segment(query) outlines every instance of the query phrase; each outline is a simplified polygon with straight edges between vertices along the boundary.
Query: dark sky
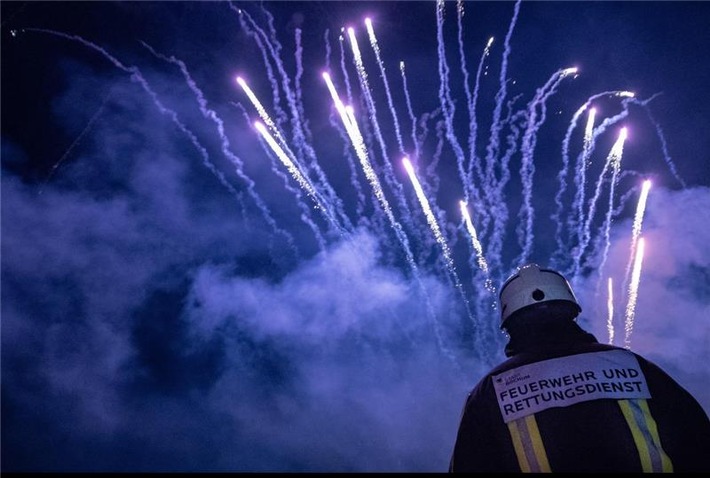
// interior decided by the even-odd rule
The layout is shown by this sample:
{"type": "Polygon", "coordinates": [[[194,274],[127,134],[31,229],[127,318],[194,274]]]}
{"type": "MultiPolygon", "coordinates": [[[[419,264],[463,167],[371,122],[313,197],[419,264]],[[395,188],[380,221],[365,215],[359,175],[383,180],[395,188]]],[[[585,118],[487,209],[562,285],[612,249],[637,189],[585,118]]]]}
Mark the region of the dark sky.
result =
{"type": "Polygon", "coordinates": [[[496,287],[526,260],[558,268],[569,277],[583,309],[579,322],[602,342],[630,347],[663,367],[710,410],[710,154],[710,2],[465,2],[460,23],[455,2],[416,1],[362,2],[1,2],[2,237],[1,471],[446,471],[465,395],[488,369],[503,358],[495,299],[496,287]],[[356,127],[345,128],[322,74],[327,71],[342,102],[351,106],[356,127]],[[643,180],[652,180],[646,208],[638,214],[643,180]],[[263,107],[262,116],[237,79],[242,78],[263,107]],[[634,288],[634,256],[643,247],[639,280],[634,288]],[[463,220],[460,201],[465,199],[476,236],[463,220]],[[270,123],[271,138],[261,137],[254,121],[270,123]],[[363,63],[359,69],[348,28],[352,28],[363,63]],[[370,17],[377,43],[369,40],[364,18],[370,17]],[[401,159],[407,155],[415,169],[410,179],[401,159]]]}

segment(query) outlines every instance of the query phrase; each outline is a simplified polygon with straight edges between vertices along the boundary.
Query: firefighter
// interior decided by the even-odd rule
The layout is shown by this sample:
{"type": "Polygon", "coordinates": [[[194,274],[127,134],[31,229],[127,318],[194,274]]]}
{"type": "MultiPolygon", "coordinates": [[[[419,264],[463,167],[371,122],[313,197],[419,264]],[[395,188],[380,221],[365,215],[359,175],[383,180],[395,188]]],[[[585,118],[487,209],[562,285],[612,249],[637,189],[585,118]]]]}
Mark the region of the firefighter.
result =
{"type": "Polygon", "coordinates": [[[558,272],[530,263],[520,268],[502,285],[499,295],[502,328],[510,339],[504,351],[508,359],[490,371],[469,393],[461,418],[449,467],[449,472],[710,472],[710,422],[705,411],[694,397],[658,366],[628,349],[599,343],[593,335],[583,330],[576,321],[581,308],[567,280],[558,272]]]}

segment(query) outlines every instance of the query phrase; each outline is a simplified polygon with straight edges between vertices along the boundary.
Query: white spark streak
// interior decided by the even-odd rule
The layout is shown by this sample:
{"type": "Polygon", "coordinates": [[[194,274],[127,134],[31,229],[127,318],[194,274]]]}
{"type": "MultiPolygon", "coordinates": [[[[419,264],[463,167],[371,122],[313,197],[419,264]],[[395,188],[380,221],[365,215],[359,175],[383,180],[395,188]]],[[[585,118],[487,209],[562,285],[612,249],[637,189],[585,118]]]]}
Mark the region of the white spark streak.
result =
{"type": "Polygon", "coordinates": [[[596,115],[596,109],[592,108],[589,111],[587,123],[585,128],[583,144],[583,148],[585,160],[586,161],[591,143],[593,135],[593,131],[594,123],[596,115]]]}
{"type": "Polygon", "coordinates": [[[262,123],[257,121],[253,124],[277,156],[300,185],[316,203],[319,208],[323,209],[320,205],[316,192],[305,177],[301,173],[294,163],[276,141],[269,133],[266,128],[262,123]]]}
{"type": "Polygon", "coordinates": [[[641,232],[642,221],[646,206],[648,196],[652,184],[650,180],[645,180],[642,185],[642,189],[634,218],[632,238],[633,244],[635,244],[641,232]]]}
{"type": "Polygon", "coordinates": [[[283,143],[283,139],[277,129],[275,124],[259,100],[247,84],[243,78],[237,76],[236,81],[244,91],[256,109],[258,113],[262,120],[277,137],[283,143]]]}
{"type": "Polygon", "coordinates": [[[415,173],[412,165],[408,157],[403,157],[403,164],[408,174],[425,215],[435,237],[435,238],[442,248],[442,252],[451,271],[455,271],[455,268],[449,247],[444,238],[439,225],[422,188],[415,173]]]}
{"type": "Polygon", "coordinates": [[[635,313],[635,309],[637,301],[643,257],[644,257],[645,241],[643,237],[639,239],[639,240],[634,263],[631,282],[629,288],[629,300],[626,308],[625,323],[625,336],[624,345],[626,349],[630,348],[630,337],[633,329],[635,313]]]}
{"type": "Polygon", "coordinates": [[[613,344],[614,336],[614,331],[613,318],[614,314],[613,295],[613,282],[611,277],[609,277],[607,291],[608,289],[607,307],[608,311],[607,328],[609,335],[608,344],[613,344]]]}
{"type": "Polygon", "coordinates": [[[467,230],[470,234],[473,247],[477,254],[477,258],[478,264],[482,271],[487,275],[488,273],[488,265],[483,255],[482,247],[478,239],[476,230],[473,225],[472,220],[468,211],[466,202],[460,200],[460,206],[467,230]]]}
{"type": "Polygon", "coordinates": [[[642,222],[650,189],[652,184],[650,180],[645,180],[642,185],[642,188],[634,218],[632,229],[632,234],[630,244],[630,252],[624,279],[623,287],[626,287],[628,283],[637,249],[637,244],[641,234],[642,222]]]}

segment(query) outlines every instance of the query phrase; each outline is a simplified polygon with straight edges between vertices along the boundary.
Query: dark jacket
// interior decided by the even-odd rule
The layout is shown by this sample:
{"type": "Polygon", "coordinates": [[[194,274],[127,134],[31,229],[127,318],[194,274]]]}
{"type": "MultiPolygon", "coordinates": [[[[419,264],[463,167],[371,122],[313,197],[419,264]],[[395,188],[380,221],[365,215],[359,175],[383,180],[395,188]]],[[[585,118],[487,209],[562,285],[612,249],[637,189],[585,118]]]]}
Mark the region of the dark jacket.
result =
{"type": "Polygon", "coordinates": [[[463,412],[449,468],[449,472],[615,472],[710,471],[710,420],[695,398],[655,364],[623,348],[602,344],[574,324],[576,331],[566,334],[565,339],[539,347],[524,347],[487,374],[469,394],[463,412]],[[638,365],[614,367],[606,364],[608,358],[638,365]],[[504,414],[508,416],[509,423],[504,423],[504,414]]]}

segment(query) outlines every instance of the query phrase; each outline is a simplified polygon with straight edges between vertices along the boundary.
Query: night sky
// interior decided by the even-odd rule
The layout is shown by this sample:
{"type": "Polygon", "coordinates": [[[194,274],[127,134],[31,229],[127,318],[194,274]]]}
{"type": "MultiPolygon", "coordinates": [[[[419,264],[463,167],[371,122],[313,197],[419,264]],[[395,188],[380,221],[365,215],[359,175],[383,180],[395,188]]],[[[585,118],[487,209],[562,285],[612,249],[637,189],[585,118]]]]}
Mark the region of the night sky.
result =
{"type": "Polygon", "coordinates": [[[519,264],[532,261],[561,270],[571,281],[583,310],[578,322],[601,342],[627,346],[663,367],[710,411],[710,47],[710,2],[465,2],[461,11],[456,1],[324,2],[1,2],[2,32],[1,471],[446,471],[466,394],[489,368],[504,359],[505,337],[498,328],[497,287],[519,264]],[[327,72],[353,117],[346,128],[322,74],[327,72]],[[643,180],[652,181],[644,214],[638,214],[643,180]],[[262,115],[235,78],[243,79],[263,107],[262,115]],[[362,62],[359,68],[348,28],[352,27],[362,62]],[[464,200],[475,232],[468,228],[459,203],[464,200]],[[369,40],[365,17],[370,17],[377,42],[369,40]],[[266,123],[271,137],[262,136],[254,122],[266,123]],[[414,179],[403,166],[404,155],[412,162],[414,179]],[[593,107],[593,129],[585,130],[593,107]]]}

